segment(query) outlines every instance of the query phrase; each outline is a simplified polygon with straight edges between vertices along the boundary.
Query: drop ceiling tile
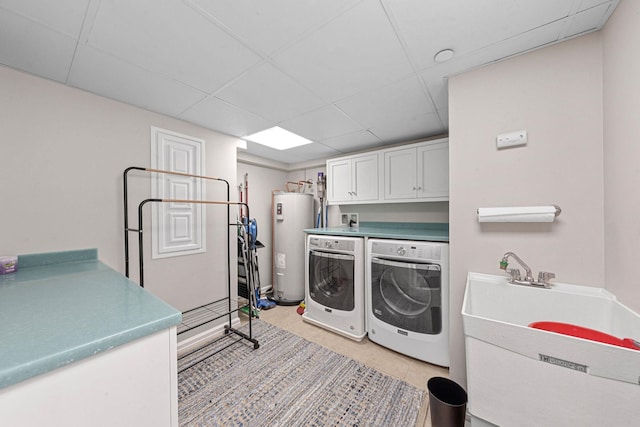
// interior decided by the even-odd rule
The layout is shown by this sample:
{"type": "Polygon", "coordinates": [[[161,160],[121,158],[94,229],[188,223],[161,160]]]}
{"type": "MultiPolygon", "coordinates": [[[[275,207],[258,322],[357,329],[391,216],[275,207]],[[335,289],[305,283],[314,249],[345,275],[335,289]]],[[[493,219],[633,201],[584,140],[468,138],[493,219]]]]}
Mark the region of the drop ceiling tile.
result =
{"type": "Polygon", "coordinates": [[[605,22],[609,15],[613,12],[613,8],[610,3],[605,3],[588,9],[575,15],[564,37],[569,37],[592,30],[595,30],[601,27],[605,22]]]}
{"type": "Polygon", "coordinates": [[[446,109],[448,96],[447,89],[447,76],[452,75],[507,58],[557,41],[561,33],[565,30],[568,20],[564,19],[535,29],[466,54],[457,55],[450,61],[422,70],[421,75],[435,103],[437,109],[446,109]]]}
{"type": "Polygon", "coordinates": [[[313,143],[305,146],[296,147],[288,150],[284,150],[284,154],[286,155],[287,163],[296,163],[308,160],[321,159],[325,159],[328,157],[339,155],[340,152],[321,143],[313,143]]]}
{"type": "Polygon", "coordinates": [[[442,109],[438,109],[437,112],[438,115],[442,124],[443,124],[446,133],[447,131],[448,133],[449,125],[449,117],[448,108],[444,108],[442,109]]]}
{"type": "Polygon", "coordinates": [[[368,148],[382,145],[383,143],[380,139],[368,131],[360,131],[338,136],[321,141],[321,143],[340,152],[345,153],[356,151],[368,148]]]}
{"type": "Polygon", "coordinates": [[[54,1],[28,0],[0,0],[0,9],[4,9],[12,11],[35,22],[46,26],[55,31],[77,38],[80,33],[89,1],[87,0],[58,0],[54,1]]]}
{"type": "Polygon", "coordinates": [[[409,0],[382,0],[391,12],[392,19],[396,24],[407,46],[410,55],[420,69],[435,65],[433,57],[438,51],[447,48],[454,49],[458,55],[467,53],[498,42],[566,17],[574,4],[574,0],[543,0],[539,1],[521,0],[493,0],[473,1],[463,0],[433,1],[409,0]]]}
{"type": "Polygon", "coordinates": [[[384,87],[366,91],[339,102],[335,105],[356,121],[367,128],[382,127],[389,129],[397,126],[402,133],[401,125],[427,113],[434,113],[434,108],[432,102],[426,95],[417,78],[412,77],[384,87]]]}
{"type": "Polygon", "coordinates": [[[244,0],[191,0],[190,2],[200,8],[243,40],[263,53],[267,55],[288,44],[342,13],[361,0],[324,0],[320,2],[316,0],[272,0],[266,1],[244,0]]]}
{"type": "Polygon", "coordinates": [[[275,68],[267,62],[263,62],[250,70],[231,84],[216,93],[217,97],[245,110],[252,112],[275,122],[279,122],[285,119],[317,108],[324,104],[322,100],[289,77],[275,68]]]}
{"type": "Polygon", "coordinates": [[[382,140],[387,143],[403,142],[441,134],[445,132],[445,127],[442,123],[437,113],[432,112],[413,116],[408,116],[399,121],[392,124],[386,123],[380,123],[373,126],[369,129],[372,133],[382,140]]]}
{"type": "Polygon", "coordinates": [[[279,126],[313,141],[318,141],[359,130],[363,130],[362,126],[355,122],[338,109],[333,106],[327,106],[281,122],[279,126]]]}
{"type": "Polygon", "coordinates": [[[619,1],[617,0],[612,1],[610,0],[582,0],[582,1],[579,7],[578,12],[600,5],[604,3],[613,3],[614,8],[615,7],[619,1]]]}
{"type": "Polygon", "coordinates": [[[248,141],[247,144],[247,152],[254,155],[284,163],[292,164],[317,159],[322,159],[333,156],[340,155],[340,152],[324,145],[320,143],[314,143],[303,146],[293,148],[286,150],[277,150],[258,144],[248,141]]]}
{"type": "Polygon", "coordinates": [[[163,74],[207,93],[211,93],[261,60],[261,58],[202,15],[183,3],[169,0],[137,0],[128,2],[103,1],[97,13],[87,43],[93,47],[132,63],[150,71],[163,74]]]}
{"type": "Polygon", "coordinates": [[[190,108],[181,115],[180,118],[208,128],[239,137],[247,136],[259,131],[275,126],[275,123],[266,120],[249,112],[236,107],[214,97],[210,97],[202,101],[190,108]]]}
{"type": "Polygon", "coordinates": [[[274,56],[273,60],[282,70],[328,101],[336,101],[366,89],[391,83],[412,73],[412,69],[397,37],[378,1],[366,0],[356,6],[291,47],[274,56]]]}
{"type": "Polygon", "coordinates": [[[436,109],[442,109],[447,107],[448,103],[448,80],[447,76],[431,70],[431,73],[423,73],[425,83],[428,89],[431,98],[435,105],[436,109]]]}
{"type": "Polygon", "coordinates": [[[175,117],[180,113],[206,96],[204,93],[163,76],[151,73],[81,44],[78,48],[70,74],[68,84],[100,95],[153,111],[175,117]]]}
{"type": "Polygon", "coordinates": [[[24,71],[43,77],[65,83],[77,43],[76,39],[52,30],[7,10],[0,9],[0,63],[24,71]]]}

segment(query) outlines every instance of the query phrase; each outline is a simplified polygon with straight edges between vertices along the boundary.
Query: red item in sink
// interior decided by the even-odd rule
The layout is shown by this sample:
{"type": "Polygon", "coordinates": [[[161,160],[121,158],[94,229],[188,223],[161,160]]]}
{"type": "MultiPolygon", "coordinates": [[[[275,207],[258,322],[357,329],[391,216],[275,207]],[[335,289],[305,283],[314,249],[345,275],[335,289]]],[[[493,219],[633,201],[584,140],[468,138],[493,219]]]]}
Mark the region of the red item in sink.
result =
{"type": "Polygon", "coordinates": [[[595,330],[571,324],[558,322],[544,321],[530,323],[529,327],[576,337],[604,343],[632,349],[636,350],[640,350],[640,343],[630,338],[621,339],[611,335],[595,330]]]}

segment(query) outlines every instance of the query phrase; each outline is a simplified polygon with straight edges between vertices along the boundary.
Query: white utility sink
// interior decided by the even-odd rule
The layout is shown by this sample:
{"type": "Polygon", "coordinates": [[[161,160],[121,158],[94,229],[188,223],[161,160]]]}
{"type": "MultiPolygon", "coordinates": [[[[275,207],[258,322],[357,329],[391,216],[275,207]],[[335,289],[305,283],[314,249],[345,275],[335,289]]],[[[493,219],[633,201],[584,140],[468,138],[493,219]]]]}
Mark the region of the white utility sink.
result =
{"type": "Polygon", "coordinates": [[[638,425],[637,405],[640,400],[640,351],[528,327],[531,323],[541,321],[562,322],[593,329],[621,338],[634,338],[640,341],[640,316],[619,302],[614,295],[601,288],[555,283],[548,289],[509,284],[506,277],[469,272],[467,281],[462,311],[467,361],[467,377],[470,413],[477,424],[549,426],[586,425],[638,425]]]}

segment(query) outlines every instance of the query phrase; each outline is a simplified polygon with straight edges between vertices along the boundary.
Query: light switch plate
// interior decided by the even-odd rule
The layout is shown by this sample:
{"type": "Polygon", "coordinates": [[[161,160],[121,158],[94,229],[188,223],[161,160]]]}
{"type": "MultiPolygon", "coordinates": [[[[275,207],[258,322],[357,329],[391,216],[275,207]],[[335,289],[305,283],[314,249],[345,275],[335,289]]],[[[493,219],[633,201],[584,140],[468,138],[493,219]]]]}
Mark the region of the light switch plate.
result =
{"type": "Polygon", "coordinates": [[[526,145],[528,140],[526,130],[519,130],[521,131],[516,131],[497,135],[496,140],[496,145],[498,149],[520,146],[526,145]]]}

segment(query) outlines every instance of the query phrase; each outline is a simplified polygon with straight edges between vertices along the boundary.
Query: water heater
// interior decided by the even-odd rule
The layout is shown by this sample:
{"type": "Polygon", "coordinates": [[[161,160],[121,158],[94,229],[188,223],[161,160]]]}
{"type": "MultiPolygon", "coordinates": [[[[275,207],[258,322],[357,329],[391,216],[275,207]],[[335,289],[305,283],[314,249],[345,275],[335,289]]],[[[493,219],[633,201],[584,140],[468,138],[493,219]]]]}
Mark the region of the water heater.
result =
{"type": "Polygon", "coordinates": [[[305,236],[304,229],[313,228],[314,220],[313,209],[314,199],[312,194],[302,193],[279,192],[274,194],[273,210],[273,240],[273,300],[277,303],[283,305],[296,305],[305,299],[305,236]]]}

